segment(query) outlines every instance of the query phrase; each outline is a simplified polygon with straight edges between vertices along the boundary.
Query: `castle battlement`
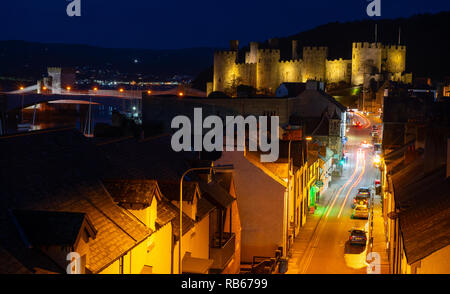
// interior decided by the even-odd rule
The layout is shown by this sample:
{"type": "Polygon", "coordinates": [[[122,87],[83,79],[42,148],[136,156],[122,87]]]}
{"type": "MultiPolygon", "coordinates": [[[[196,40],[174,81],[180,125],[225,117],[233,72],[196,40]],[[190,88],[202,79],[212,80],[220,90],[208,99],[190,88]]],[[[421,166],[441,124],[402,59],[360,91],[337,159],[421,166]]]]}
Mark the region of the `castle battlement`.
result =
{"type": "Polygon", "coordinates": [[[406,51],[406,46],[400,45],[385,45],[384,47],[385,49],[394,50],[406,51]]]}
{"type": "Polygon", "coordinates": [[[279,62],[280,64],[284,64],[288,65],[286,64],[298,65],[302,63],[303,61],[300,59],[296,59],[298,60],[280,60],[279,62]]]}
{"type": "Polygon", "coordinates": [[[258,49],[258,53],[272,53],[279,54],[280,52],[280,50],[278,49],[258,49]]]}
{"type": "Polygon", "coordinates": [[[366,48],[367,49],[374,48],[378,48],[382,49],[383,47],[384,46],[380,43],[379,42],[375,43],[363,42],[364,43],[359,42],[355,42],[354,44],[353,42],[353,48],[360,49],[366,48]]]}
{"type": "Polygon", "coordinates": [[[347,59],[345,60],[341,58],[338,59],[328,60],[325,61],[332,63],[338,63],[347,62],[351,63],[351,62],[350,58],[348,61],[347,59]]]}
{"type": "Polygon", "coordinates": [[[237,53],[237,51],[223,50],[218,50],[213,53],[216,55],[236,55],[237,53]]]}
{"type": "Polygon", "coordinates": [[[306,51],[327,51],[328,49],[328,47],[322,46],[305,46],[307,47],[303,47],[303,51],[305,52],[306,51]]]}

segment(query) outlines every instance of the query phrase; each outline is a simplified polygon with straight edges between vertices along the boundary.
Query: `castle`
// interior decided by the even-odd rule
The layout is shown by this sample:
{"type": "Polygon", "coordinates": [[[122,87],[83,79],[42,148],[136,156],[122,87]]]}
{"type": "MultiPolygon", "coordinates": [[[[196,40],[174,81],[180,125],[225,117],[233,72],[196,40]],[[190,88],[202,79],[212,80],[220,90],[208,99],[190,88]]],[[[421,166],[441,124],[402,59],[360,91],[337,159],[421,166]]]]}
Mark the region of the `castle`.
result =
{"type": "Polygon", "coordinates": [[[323,81],[329,83],[343,83],[355,85],[363,85],[368,87],[368,83],[373,79],[377,81],[384,79],[409,83],[412,78],[411,74],[405,74],[406,46],[399,46],[383,45],[379,43],[352,43],[352,60],[345,60],[341,58],[336,60],[328,60],[328,47],[303,47],[303,60],[298,57],[298,40],[292,40],[292,56],[290,60],[280,60],[280,50],[276,48],[277,42],[273,40],[269,40],[270,49],[259,48],[259,44],[255,42],[250,43],[248,52],[245,52],[245,62],[238,62],[239,42],[235,40],[230,41],[230,50],[216,51],[214,55],[214,73],[213,82],[207,85],[208,94],[214,91],[224,92],[230,95],[235,96],[237,86],[242,85],[250,86],[256,89],[259,94],[273,95],[280,84],[286,82],[305,82],[309,80],[323,81]]]}

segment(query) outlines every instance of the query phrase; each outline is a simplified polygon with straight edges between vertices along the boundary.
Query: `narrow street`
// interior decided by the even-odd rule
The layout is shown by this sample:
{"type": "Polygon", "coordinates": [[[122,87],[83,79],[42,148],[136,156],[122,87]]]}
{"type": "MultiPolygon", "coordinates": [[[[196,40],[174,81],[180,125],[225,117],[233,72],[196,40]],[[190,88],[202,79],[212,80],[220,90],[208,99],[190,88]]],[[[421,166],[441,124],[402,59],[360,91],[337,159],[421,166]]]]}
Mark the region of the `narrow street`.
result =
{"type": "MultiPolygon", "coordinates": [[[[345,153],[348,157],[348,161],[344,166],[344,171],[342,177],[334,180],[320,201],[324,208],[319,216],[312,216],[310,221],[314,222],[309,229],[310,235],[307,241],[303,240],[294,245],[293,256],[297,256],[290,264],[289,273],[324,274],[363,274],[367,273],[367,266],[366,257],[369,243],[365,246],[349,245],[349,231],[353,228],[361,228],[369,232],[369,220],[359,219],[352,219],[352,203],[359,187],[373,187],[377,173],[377,169],[373,163],[373,147],[364,148],[360,146],[362,141],[371,142],[370,130],[371,122],[366,118],[361,117],[362,128],[350,127],[347,135],[348,139],[345,149],[345,153]]],[[[368,241],[370,237],[368,233],[368,241]]]]}

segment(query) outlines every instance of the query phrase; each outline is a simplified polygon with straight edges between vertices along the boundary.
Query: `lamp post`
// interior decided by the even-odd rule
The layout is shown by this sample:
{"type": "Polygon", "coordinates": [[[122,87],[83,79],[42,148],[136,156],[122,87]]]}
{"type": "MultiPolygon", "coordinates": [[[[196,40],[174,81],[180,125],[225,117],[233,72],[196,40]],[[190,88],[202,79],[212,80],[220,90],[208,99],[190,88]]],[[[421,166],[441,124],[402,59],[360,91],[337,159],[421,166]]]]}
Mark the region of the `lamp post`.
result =
{"type": "Polygon", "coordinates": [[[179,274],[182,274],[182,259],[181,255],[182,251],[182,218],[183,214],[182,209],[183,197],[182,190],[183,180],[186,175],[190,172],[192,171],[207,170],[219,170],[223,171],[228,170],[232,170],[234,166],[230,165],[218,165],[220,166],[201,167],[195,168],[191,168],[185,171],[182,175],[180,181],[180,190],[179,211],[179,215],[180,219],[179,224],[179,262],[178,266],[179,270],[179,274]]]}

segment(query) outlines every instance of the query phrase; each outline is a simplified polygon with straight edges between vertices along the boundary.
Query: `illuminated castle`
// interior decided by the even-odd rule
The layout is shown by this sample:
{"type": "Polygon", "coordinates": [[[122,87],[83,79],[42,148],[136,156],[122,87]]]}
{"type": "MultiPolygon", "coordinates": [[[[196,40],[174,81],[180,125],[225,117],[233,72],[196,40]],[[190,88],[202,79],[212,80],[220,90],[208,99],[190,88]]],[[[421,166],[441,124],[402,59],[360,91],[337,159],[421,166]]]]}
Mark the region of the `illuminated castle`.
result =
{"type": "Polygon", "coordinates": [[[238,62],[239,44],[237,40],[230,41],[230,50],[216,51],[214,55],[214,75],[213,82],[208,85],[208,92],[219,91],[235,96],[237,86],[242,85],[250,86],[256,89],[258,93],[272,95],[280,84],[286,82],[305,82],[309,80],[323,81],[329,83],[345,83],[355,85],[367,85],[371,79],[380,80],[387,75],[388,79],[408,83],[413,77],[409,74],[404,74],[405,68],[406,46],[386,46],[379,43],[353,43],[351,60],[340,59],[336,60],[328,60],[328,47],[303,47],[303,59],[298,58],[298,40],[292,40],[292,58],[288,60],[280,60],[280,50],[276,48],[277,43],[273,39],[269,41],[270,49],[260,49],[258,43],[250,42],[249,51],[245,53],[245,62],[238,62]]]}

